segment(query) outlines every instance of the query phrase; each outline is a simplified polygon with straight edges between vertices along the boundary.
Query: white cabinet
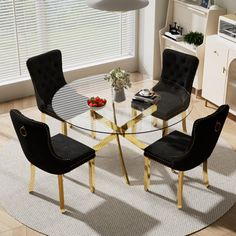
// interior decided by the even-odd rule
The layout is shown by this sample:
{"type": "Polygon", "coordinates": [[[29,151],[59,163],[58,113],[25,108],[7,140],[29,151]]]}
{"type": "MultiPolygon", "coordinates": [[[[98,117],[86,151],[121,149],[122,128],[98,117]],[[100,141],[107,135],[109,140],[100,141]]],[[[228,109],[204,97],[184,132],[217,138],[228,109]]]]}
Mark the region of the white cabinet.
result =
{"type": "Polygon", "coordinates": [[[226,45],[222,44],[222,39],[218,36],[209,36],[211,37],[207,37],[206,41],[205,60],[204,68],[202,96],[213,103],[218,105],[223,104],[225,99],[226,81],[227,77],[226,76],[226,72],[228,53],[228,49],[226,45]]]}
{"type": "Polygon", "coordinates": [[[229,104],[231,113],[234,113],[232,114],[236,115],[236,42],[234,48],[235,49],[229,49],[228,63],[227,68],[228,66],[228,76],[226,92],[226,103],[229,104]]]}
{"type": "Polygon", "coordinates": [[[203,69],[204,65],[205,41],[207,35],[217,34],[218,19],[220,15],[224,15],[226,12],[226,10],[222,8],[207,9],[200,6],[196,4],[192,1],[180,0],[169,0],[166,22],[165,27],[159,31],[160,40],[161,56],[164,48],[169,48],[187,53],[193,55],[197,56],[199,59],[199,65],[194,82],[193,87],[197,90],[202,90],[203,69]],[[197,47],[186,43],[182,41],[178,42],[168,38],[169,37],[164,36],[164,33],[169,31],[169,25],[174,23],[172,22],[177,22],[177,24],[183,27],[183,35],[191,31],[196,31],[200,32],[204,34],[204,40],[203,44],[197,47]]]}
{"type": "Polygon", "coordinates": [[[225,103],[229,104],[231,113],[236,114],[236,43],[231,42],[217,35],[207,36],[206,42],[205,59],[203,79],[203,83],[202,96],[207,100],[219,106],[225,103]]]}

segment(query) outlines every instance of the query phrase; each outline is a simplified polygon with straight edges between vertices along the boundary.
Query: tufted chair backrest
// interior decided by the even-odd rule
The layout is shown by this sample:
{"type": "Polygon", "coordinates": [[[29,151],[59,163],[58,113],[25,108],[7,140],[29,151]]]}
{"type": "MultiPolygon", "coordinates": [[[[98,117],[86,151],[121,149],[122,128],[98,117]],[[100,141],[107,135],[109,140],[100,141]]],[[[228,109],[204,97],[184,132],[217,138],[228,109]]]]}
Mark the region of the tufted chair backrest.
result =
{"type": "Polygon", "coordinates": [[[18,110],[12,109],[10,112],[11,119],[23,151],[26,157],[29,161],[31,163],[37,167],[49,173],[55,174],[61,171],[65,167],[63,167],[65,163],[56,155],[54,151],[52,146],[49,128],[46,124],[39,122],[33,120],[28,118],[21,114],[18,110]]]}
{"type": "Polygon", "coordinates": [[[191,93],[193,81],[198,67],[199,61],[197,57],[170,49],[165,49],[163,53],[163,67],[162,71],[161,78],[160,80],[164,82],[166,81],[170,81],[178,84],[183,87],[190,93],[191,93]]]}
{"type": "Polygon", "coordinates": [[[217,142],[223,127],[229,111],[229,105],[222,105],[212,114],[204,118],[197,119],[194,123],[192,133],[192,140],[191,144],[186,152],[186,154],[182,160],[179,164],[180,170],[183,166],[185,170],[191,169],[199,165],[209,158],[216,145],[217,142]]]}
{"type": "Polygon", "coordinates": [[[28,59],[26,64],[32,80],[35,92],[37,103],[40,110],[46,108],[48,104],[52,104],[51,103],[53,96],[57,91],[59,89],[66,84],[62,69],[62,56],[60,50],[53,50],[46,53],[35,56],[28,59]]]}

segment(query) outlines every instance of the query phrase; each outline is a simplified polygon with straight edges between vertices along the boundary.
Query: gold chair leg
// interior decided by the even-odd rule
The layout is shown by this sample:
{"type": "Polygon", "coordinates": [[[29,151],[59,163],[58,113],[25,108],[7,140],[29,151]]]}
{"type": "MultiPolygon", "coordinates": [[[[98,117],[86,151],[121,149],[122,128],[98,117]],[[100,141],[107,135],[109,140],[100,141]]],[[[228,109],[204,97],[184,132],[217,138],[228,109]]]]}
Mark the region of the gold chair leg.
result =
{"type": "Polygon", "coordinates": [[[63,134],[67,136],[67,123],[65,122],[61,122],[61,130],[62,134],[63,134]]]}
{"type": "Polygon", "coordinates": [[[58,175],[58,183],[59,193],[60,205],[60,209],[61,213],[64,213],[65,212],[64,201],[64,195],[63,180],[63,175],[58,175]]]}
{"type": "Polygon", "coordinates": [[[29,190],[29,192],[32,192],[34,190],[35,180],[35,173],[36,169],[34,165],[31,164],[30,167],[30,173],[31,171],[30,175],[29,190]]]}
{"type": "Polygon", "coordinates": [[[158,127],[158,119],[156,117],[152,117],[152,124],[154,127],[158,127]]]}
{"type": "Polygon", "coordinates": [[[207,160],[204,162],[203,163],[203,181],[204,185],[208,188],[209,186],[208,173],[207,160]]]}
{"type": "Polygon", "coordinates": [[[168,133],[168,121],[163,121],[163,126],[162,137],[166,136],[168,133]]]}
{"type": "Polygon", "coordinates": [[[208,101],[206,99],[205,101],[205,107],[207,107],[207,105],[208,101]]]}
{"type": "Polygon", "coordinates": [[[94,139],[96,139],[96,133],[94,131],[96,128],[96,124],[95,119],[96,121],[96,115],[94,111],[92,110],[90,110],[91,124],[91,131],[92,129],[91,133],[91,137],[94,139]]]}
{"type": "Polygon", "coordinates": [[[148,190],[150,183],[150,166],[151,162],[149,158],[145,157],[144,158],[144,190],[147,191],[148,191],[148,190]]]}
{"type": "Polygon", "coordinates": [[[182,197],[183,189],[183,185],[184,171],[179,171],[178,178],[178,183],[177,198],[177,205],[178,209],[181,209],[182,207],[182,197]]]}
{"type": "Polygon", "coordinates": [[[93,159],[89,161],[89,184],[90,190],[93,194],[95,191],[95,159],[93,159]]]}
{"type": "Polygon", "coordinates": [[[116,134],[117,144],[118,144],[119,154],[121,162],[122,171],[125,178],[126,183],[129,184],[130,184],[127,171],[125,165],[122,151],[120,143],[119,134],[116,134]]]}
{"type": "Polygon", "coordinates": [[[171,172],[175,174],[179,173],[175,170],[176,169],[171,168],[171,172]]]}
{"type": "Polygon", "coordinates": [[[182,114],[182,128],[184,133],[187,133],[186,120],[186,112],[185,110],[182,114]]]}
{"type": "Polygon", "coordinates": [[[41,112],[41,122],[46,123],[46,114],[41,112]]]}
{"type": "MultiPolygon", "coordinates": [[[[134,136],[137,131],[137,124],[134,124],[131,129],[132,134],[134,134],[134,136]]],[[[137,110],[133,108],[132,109],[132,115],[131,113],[132,118],[136,117],[137,115],[137,110]]]]}

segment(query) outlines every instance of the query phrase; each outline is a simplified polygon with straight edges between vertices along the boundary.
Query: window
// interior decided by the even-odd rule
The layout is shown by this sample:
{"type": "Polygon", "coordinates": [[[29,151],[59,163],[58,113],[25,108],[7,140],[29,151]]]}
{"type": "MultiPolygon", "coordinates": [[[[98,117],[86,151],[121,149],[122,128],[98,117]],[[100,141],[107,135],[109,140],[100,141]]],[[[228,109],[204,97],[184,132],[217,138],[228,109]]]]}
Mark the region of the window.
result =
{"type": "Polygon", "coordinates": [[[0,0],[0,64],[0,82],[13,79],[24,77],[28,75],[26,67],[26,60],[30,57],[56,48],[61,50],[63,55],[63,65],[64,69],[69,69],[73,67],[78,67],[85,66],[91,63],[99,63],[103,61],[118,59],[124,57],[134,56],[135,28],[135,12],[121,13],[104,12],[88,8],[85,0],[9,0],[0,0]]]}

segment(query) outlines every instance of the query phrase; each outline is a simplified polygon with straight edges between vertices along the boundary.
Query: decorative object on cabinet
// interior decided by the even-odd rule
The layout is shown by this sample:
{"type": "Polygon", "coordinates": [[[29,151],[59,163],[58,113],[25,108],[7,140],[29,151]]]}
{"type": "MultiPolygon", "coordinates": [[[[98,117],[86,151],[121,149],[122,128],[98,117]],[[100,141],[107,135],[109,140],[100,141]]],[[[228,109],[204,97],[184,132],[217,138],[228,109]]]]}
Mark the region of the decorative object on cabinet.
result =
{"type": "Polygon", "coordinates": [[[223,103],[229,104],[230,108],[230,113],[236,115],[236,43],[230,41],[223,38],[218,35],[214,35],[206,37],[206,47],[205,60],[203,82],[203,88],[202,95],[206,100],[206,104],[207,106],[207,100],[219,106],[223,103]]]}
{"type": "Polygon", "coordinates": [[[124,0],[118,0],[120,1],[114,0],[87,0],[87,5],[92,8],[99,9],[97,10],[114,11],[127,11],[140,9],[146,7],[149,3],[149,1],[147,0],[128,0],[130,1],[124,0]]]}
{"type": "Polygon", "coordinates": [[[162,59],[162,54],[165,48],[170,48],[176,50],[193,55],[198,57],[200,63],[195,77],[193,86],[198,94],[202,90],[203,68],[204,64],[205,42],[205,37],[217,33],[217,28],[219,16],[225,14],[226,10],[220,7],[211,9],[213,8],[208,9],[200,6],[201,2],[197,1],[185,0],[169,0],[166,22],[165,26],[159,31],[160,39],[160,49],[161,57],[162,59]],[[183,35],[184,35],[191,31],[196,32],[196,31],[202,33],[204,37],[203,43],[199,46],[196,47],[195,45],[189,44],[183,41],[175,41],[165,36],[165,32],[169,31],[169,25],[174,22],[176,22],[183,27],[183,35]]]}
{"type": "Polygon", "coordinates": [[[210,0],[202,0],[201,2],[201,6],[205,8],[209,8],[210,6],[210,0]]]}
{"type": "Polygon", "coordinates": [[[190,31],[189,33],[184,36],[184,41],[190,44],[194,44],[195,46],[199,46],[203,43],[204,37],[205,36],[201,33],[199,32],[194,32],[190,31]]]}
{"type": "Polygon", "coordinates": [[[184,28],[179,25],[177,25],[177,22],[173,22],[175,23],[169,25],[169,31],[164,34],[165,36],[170,38],[176,41],[182,41],[183,39],[183,34],[182,36],[183,29],[184,28]]]}

